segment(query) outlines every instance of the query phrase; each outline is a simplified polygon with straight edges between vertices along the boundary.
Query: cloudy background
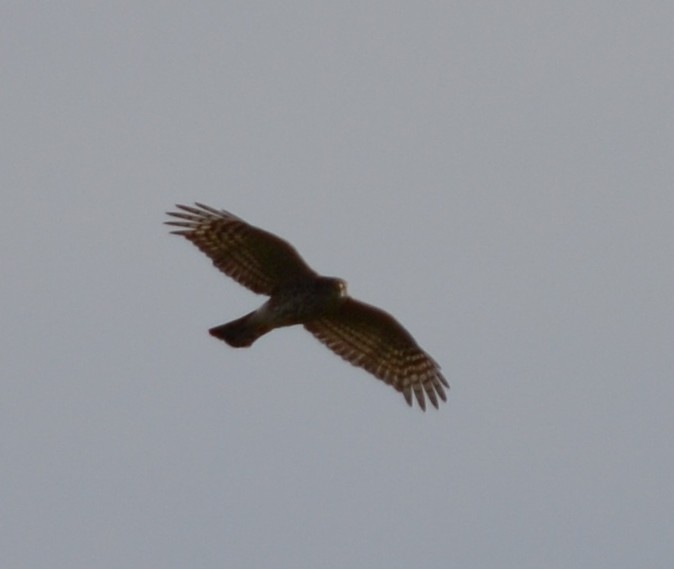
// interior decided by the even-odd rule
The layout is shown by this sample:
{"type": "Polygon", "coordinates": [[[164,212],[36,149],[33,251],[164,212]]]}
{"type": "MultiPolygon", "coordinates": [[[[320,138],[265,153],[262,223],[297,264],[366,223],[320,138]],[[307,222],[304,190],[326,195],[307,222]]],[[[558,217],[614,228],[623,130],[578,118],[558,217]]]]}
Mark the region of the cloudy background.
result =
{"type": "Polygon", "coordinates": [[[0,546],[3,568],[367,567],[592,568],[670,567],[674,560],[674,253],[674,9],[669,2],[365,2],[3,2],[0,8],[1,249],[0,306],[0,546]],[[220,274],[192,245],[167,233],[163,211],[196,200],[229,210],[290,240],[319,272],[348,279],[352,295],[393,312],[441,364],[452,388],[441,411],[409,409],[398,393],[338,359],[300,328],[273,333],[248,350],[233,350],[209,337],[206,329],[248,312],[263,301],[220,274]]]}

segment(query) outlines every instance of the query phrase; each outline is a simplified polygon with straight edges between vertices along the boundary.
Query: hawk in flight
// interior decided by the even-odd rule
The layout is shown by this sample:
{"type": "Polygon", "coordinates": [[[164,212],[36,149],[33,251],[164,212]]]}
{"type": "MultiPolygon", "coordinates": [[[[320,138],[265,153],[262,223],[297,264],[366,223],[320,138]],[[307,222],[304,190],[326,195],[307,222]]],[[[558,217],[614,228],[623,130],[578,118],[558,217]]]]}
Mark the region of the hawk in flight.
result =
{"type": "Polygon", "coordinates": [[[177,205],[178,211],[168,213],[173,219],[165,223],[180,228],[171,232],[187,238],[210,258],[217,268],[253,292],[270,297],[260,308],[236,320],[210,329],[210,334],[234,347],[248,347],[261,336],[276,328],[300,324],[331,350],[354,365],[361,367],[402,393],[410,407],[414,397],[422,411],[426,406],[426,397],[437,409],[439,400],[446,401],[445,387],[449,387],[436,362],[420,348],[408,331],[390,315],[382,310],[348,297],[343,279],[320,276],[311,269],[291,245],[277,236],[249,224],[230,213],[197,203],[195,207],[177,205]]]}

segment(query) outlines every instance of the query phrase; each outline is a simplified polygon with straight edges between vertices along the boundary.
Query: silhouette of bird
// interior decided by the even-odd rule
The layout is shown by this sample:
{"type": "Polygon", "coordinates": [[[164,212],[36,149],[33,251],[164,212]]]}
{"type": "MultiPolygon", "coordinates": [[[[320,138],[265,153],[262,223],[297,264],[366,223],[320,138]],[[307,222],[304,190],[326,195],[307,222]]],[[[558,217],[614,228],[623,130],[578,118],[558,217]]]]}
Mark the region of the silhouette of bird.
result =
{"type": "Polygon", "coordinates": [[[436,362],[420,348],[409,332],[386,311],[348,297],[345,280],[319,275],[308,266],[292,245],[273,234],[249,224],[229,212],[197,203],[195,207],[176,205],[179,211],[167,212],[173,219],[164,223],[180,228],[171,232],[184,236],[209,257],[218,269],[252,291],[270,297],[260,308],[236,320],[210,329],[210,334],[234,347],[249,347],[261,336],[277,328],[300,324],[331,350],[354,365],[361,367],[402,393],[410,407],[414,397],[421,409],[425,410],[427,398],[437,409],[439,400],[446,401],[445,387],[449,387],[436,362]]]}

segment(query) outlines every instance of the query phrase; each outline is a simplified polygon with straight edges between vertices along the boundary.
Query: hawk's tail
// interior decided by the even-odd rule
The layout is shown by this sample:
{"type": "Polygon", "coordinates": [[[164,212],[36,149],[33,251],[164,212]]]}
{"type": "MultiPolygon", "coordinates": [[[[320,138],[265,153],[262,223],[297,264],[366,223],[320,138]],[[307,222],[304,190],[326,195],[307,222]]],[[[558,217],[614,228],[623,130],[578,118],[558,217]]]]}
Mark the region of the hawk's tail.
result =
{"type": "Polygon", "coordinates": [[[224,341],[229,345],[233,347],[247,347],[251,345],[261,336],[270,331],[270,328],[260,325],[253,317],[256,312],[252,312],[247,315],[233,321],[210,329],[209,332],[212,336],[224,341]]]}

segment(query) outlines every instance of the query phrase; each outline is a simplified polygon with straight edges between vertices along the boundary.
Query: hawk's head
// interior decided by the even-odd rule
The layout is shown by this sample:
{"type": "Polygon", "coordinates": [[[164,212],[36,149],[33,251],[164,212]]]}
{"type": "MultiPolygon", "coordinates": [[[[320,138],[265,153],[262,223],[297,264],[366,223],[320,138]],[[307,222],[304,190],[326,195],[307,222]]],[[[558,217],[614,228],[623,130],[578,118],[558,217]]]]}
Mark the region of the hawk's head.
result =
{"type": "Polygon", "coordinates": [[[339,299],[347,297],[347,283],[343,279],[330,277],[319,277],[316,281],[317,292],[322,295],[330,299],[339,299]]]}

